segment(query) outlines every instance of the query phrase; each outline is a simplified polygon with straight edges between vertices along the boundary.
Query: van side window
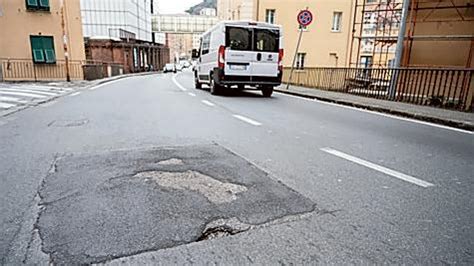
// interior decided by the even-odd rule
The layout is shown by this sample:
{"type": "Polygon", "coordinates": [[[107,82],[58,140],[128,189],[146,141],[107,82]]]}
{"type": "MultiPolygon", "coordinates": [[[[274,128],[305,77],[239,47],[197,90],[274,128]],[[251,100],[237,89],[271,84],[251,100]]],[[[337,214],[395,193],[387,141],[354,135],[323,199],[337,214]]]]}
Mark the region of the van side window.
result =
{"type": "Polygon", "coordinates": [[[250,29],[234,27],[227,27],[226,30],[226,47],[230,48],[232,50],[251,50],[252,48],[252,44],[251,31],[250,29]]]}
{"type": "Polygon", "coordinates": [[[211,35],[210,33],[202,37],[201,47],[202,55],[208,54],[209,53],[210,45],[210,41],[211,35]]]}
{"type": "Polygon", "coordinates": [[[254,50],[256,51],[271,52],[278,52],[279,50],[279,31],[277,30],[263,29],[255,29],[254,32],[254,50]]]}

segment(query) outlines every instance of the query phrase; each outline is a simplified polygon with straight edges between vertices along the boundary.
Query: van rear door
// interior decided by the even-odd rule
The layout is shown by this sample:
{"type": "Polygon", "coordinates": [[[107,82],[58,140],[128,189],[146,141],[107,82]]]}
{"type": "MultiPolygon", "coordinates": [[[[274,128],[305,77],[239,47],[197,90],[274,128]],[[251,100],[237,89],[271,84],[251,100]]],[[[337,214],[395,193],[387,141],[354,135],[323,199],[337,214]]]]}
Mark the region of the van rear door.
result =
{"type": "Polygon", "coordinates": [[[252,76],[271,77],[277,77],[278,73],[278,65],[280,37],[280,33],[278,29],[254,28],[253,31],[253,48],[254,54],[251,61],[252,76]]]}
{"type": "Polygon", "coordinates": [[[251,76],[251,70],[250,63],[254,57],[253,46],[253,33],[252,29],[247,27],[227,26],[225,32],[225,42],[226,46],[225,53],[225,60],[226,62],[224,70],[226,75],[245,76],[251,76]]]}

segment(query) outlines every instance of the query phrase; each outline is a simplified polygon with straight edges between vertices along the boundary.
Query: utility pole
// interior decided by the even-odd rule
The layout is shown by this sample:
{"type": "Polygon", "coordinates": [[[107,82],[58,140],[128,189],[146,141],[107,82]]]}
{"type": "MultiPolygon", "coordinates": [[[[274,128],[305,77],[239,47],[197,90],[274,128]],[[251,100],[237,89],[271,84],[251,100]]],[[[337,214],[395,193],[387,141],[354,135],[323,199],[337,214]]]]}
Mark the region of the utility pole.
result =
{"type": "Polygon", "coordinates": [[[61,19],[61,23],[63,39],[63,47],[64,51],[65,61],[66,79],[69,83],[71,80],[70,76],[69,63],[68,42],[68,38],[67,35],[65,19],[65,2],[66,1],[62,0],[60,1],[61,19]]]}
{"type": "Polygon", "coordinates": [[[403,53],[405,34],[406,30],[407,18],[410,5],[410,0],[404,0],[402,8],[402,14],[399,31],[397,41],[395,56],[394,63],[392,67],[393,69],[393,73],[392,78],[390,83],[389,96],[390,99],[394,99],[396,95],[396,90],[399,73],[399,69],[401,66],[401,60],[403,53]]]}

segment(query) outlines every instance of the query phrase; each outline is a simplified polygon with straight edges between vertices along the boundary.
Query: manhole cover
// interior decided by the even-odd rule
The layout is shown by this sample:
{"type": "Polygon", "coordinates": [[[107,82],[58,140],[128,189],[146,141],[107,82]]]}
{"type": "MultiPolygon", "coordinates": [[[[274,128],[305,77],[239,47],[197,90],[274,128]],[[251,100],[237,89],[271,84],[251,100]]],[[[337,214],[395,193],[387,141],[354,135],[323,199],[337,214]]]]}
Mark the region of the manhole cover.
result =
{"type": "Polygon", "coordinates": [[[43,241],[43,250],[51,255],[55,264],[83,264],[99,262],[152,250],[167,248],[192,242],[236,233],[247,230],[250,226],[265,223],[282,217],[313,211],[314,205],[310,200],[271,178],[265,173],[240,157],[217,145],[174,148],[107,152],[98,154],[63,157],[57,163],[57,171],[47,176],[41,190],[43,208],[39,217],[39,231],[43,241]]]}

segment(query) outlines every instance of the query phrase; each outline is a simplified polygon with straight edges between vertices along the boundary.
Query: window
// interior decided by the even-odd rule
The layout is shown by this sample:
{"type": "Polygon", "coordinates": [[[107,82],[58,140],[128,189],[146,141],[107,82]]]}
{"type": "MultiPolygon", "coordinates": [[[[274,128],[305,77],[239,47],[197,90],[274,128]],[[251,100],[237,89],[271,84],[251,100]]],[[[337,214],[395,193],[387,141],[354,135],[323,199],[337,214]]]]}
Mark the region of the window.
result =
{"type": "Polygon", "coordinates": [[[279,51],[279,31],[277,30],[261,29],[254,29],[254,51],[273,52],[278,53],[279,51]]]}
{"type": "Polygon", "coordinates": [[[334,32],[340,32],[341,30],[342,12],[334,12],[333,15],[332,29],[330,29],[334,32]]]}
{"type": "Polygon", "coordinates": [[[230,48],[230,50],[251,51],[272,52],[279,53],[279,41],[280,35],[279,30],[264,29],[254,28],[255,29],[248,28],[230,27],[226,27],[226,47],[230,48]]]}
{"type": "Polygon", "coordinates": [[[201,49],[202,55],[208,54],[209,53],[210,45],[210,41],[211,35],[209,32],[207,35],[203,36],[201,45],[201,49]]]}
{"type": "Polygon", "coordinates": [[[33,59],[34,63],[48,63],[52,64],[56,63],[56,60],[54,46],[54,41],[53,37],[49,36],[30,36],[31,47],[32,51],[33,59]]]}
{"type": "Polygon", "coordinates": [[[275,10],[273,9],[267,9],[266,12],[266,16],[265,20],[267,23],[274,24],[275,22],[275,10]]]}
{"type": "Polygon", "coordinates": [[[360,63],[361,67],[368,68],[370,68],[372,66],[372,62],[373,60],[372,56],[361,56],[360,63]]]}
{"type": "Polygon", "coordinates": [[[49,11],[50,9],[49,0],[26,0],[26,4],[27,10],[38,10],[49,11]]]}
{"type": "Polygon", "coordinates": [[[304,69],[306,53],[299,53],[298,52],[297,57],[295,68],[298,69],[304,69]]]}
{"type": "Polygon", "coordinates": [[[226,47],[228,47],[232,50],[247,50],[247,51],[252,49],[251,36],[251,30],[247,28],[230,27],[226,27],[226,47]]]}

